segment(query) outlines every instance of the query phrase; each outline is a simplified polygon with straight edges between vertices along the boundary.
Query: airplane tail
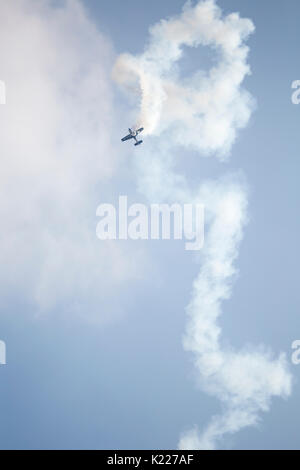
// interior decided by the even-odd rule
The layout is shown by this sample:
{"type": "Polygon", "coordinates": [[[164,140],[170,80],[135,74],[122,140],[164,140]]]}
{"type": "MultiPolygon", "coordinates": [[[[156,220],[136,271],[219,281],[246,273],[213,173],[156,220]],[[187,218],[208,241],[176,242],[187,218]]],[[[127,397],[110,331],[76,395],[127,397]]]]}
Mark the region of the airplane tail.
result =
{"type": "Polygon", "coordinates": [[[136,144],[135,142],[135,146],[137,146],[143,143],[143,140],[138,141],[136,144]]]}

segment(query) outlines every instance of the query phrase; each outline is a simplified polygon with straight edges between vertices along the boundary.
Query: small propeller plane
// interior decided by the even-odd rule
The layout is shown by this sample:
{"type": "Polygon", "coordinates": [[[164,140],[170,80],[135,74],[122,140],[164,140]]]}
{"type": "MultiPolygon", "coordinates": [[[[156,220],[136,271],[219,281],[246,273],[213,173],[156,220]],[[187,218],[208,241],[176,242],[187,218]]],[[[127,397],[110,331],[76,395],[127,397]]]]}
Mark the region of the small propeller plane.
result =
{"type": "Polygon", "coordinates": [[[123,142],[131,139],[134,139],[136,143],[133,145],[137,146],[143,143],[143,140],[138,140],[137,137],[144,129],[145,128],[136,129],[138,130],[133,130],[129,128],[129,134],[125,137],[121,139],[123,142]]]}

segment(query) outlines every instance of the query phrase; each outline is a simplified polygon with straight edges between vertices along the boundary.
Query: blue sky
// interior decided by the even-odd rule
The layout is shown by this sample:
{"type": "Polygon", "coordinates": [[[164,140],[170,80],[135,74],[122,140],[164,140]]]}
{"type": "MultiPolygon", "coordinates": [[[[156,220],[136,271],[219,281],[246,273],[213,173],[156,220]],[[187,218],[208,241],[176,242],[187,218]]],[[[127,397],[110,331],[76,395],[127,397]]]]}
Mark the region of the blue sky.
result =
{"type": "MultiPolygon", "coordinates": [[[[2,127],[4,173],[1,212],[3,224],[3,252],[1,260],[0,338],[7,344],[7,366],[0,366],[0,448],[5,449],[88,449],[155,449],[176,448],[180,435],[194,425],[203,430],[213,416],[221,412],[220,400],[199,388],[192,355],[183,349],[182,341],[186,326],[186,308],[199,267],[192,253],[185,252],[178,242],[116,242],[105,248],[95,236],[97,205],[103,202],[115,202],[120,194],[128,194],[133,201],[145,202],[146,196],[138,192],[136,177],[139,156],[130,148],[121,145],[120,138],[131,123],[133,109],[130,100],[111,79],[111,70],[118,55],[127,52],[134,55],[142,53],[148,38],[148,26],[180,12],[184,2],[175,0],[142,4],[134,0],[103,2],[86,0],[82,2],[90,19],[79,20],[70,5],[62,20],[54,16],[48,22],[32,1],[27,2],[37,21],[31,32],[21,2],[16,2],[16,9],[5,7],[0,44],[0,78],[6,82],[8,103],[0,108],[2,127]],[[12,18],[17,18],[18,32],[25,45],[23,50],[16,42],[11,53],[8,49],[9,29],[7,25],[12,18]],[[41,45],[33,57],[29,51],[36,34],[41,45]]],[[[218,0],[218,4],[226,14],[237,11],[255,24],[256,30],[247,41],[252,75],[246,77],[243,86],[256,99],[256,106],[247,126],[239,131],[227,163],[211,158],[199,158],[197,151],[179,148],[177,168],[187,179],[192,188],[205,179],[217,179],[230,172],[242,171],[249,193],[248,221],[236,263],[239,273],[230,299],[223,302],[221,322],[223,340],[239,350],[248,344],[266,344],[276,355],[285,351],[294,382],[289,399],[274,398],[269,412],[260,414],[260,424],[223,437],[220,448],[249,449],[299,448],[299,426],[297,420],[300,366],[291,364],[291,343],[300,337],[298,275],[299,195],[298,128],[300,107],[291,103],[291,83],[300,77],[298,55],[300,6],[296,0],[287,2],[227,1],[218,0]]],[[[182,73],[189,73],[212,61],[208,51],[187,50],[182,63],[182,73]]],[[[151,135],[137,151],[146,152],[151,145],[151,135]]],[[[50,10],[64,4],[51,1],[50,10]]]]}

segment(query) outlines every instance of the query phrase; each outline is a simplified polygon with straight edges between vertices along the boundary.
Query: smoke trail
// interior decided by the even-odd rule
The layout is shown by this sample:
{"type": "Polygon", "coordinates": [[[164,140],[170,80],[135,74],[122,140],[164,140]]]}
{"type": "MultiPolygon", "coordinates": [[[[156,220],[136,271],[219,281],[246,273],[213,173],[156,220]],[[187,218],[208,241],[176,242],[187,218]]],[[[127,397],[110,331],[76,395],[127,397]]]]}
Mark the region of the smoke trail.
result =
{"type": "Polygon", "coordinates": [[[252,22],[246,19],[242,19],[236,14],[232,14],[222,19],[220,10],[212,0],[199,3],[193,8],[187,3],[181,16],[166,21],[162,21],[150,29],[150,42],[143,55],[135,57],[128,54],[121,55],[115,65],[113,74],[118,83],[130,89],[134,88],[139,91],[141,99],[141,108],[138,124],[143,124],[148,135],[160,135],[166,130],[172,134],[173,144],[189,145],[205,153],[217,151],[224,155],[230,148],[235,138],[237,129],[246,126],[251,113],[252,103],[250,95],[239,87],[249,71],[247,60],[248,49],[243,42],[254,29],[252,22]],[[183,46],[197,47],[201,45],[213,48],[220,57],[219,63],[208,72],[198,71],[189,78],[183,80],[180,76],[179,60],[183,57],[183,46]]]}
{"type": "Polygon", "coordinates": [[[226,433],[233,433],[243,428],[258,423],[259,411],[268,411],[272,396],[288,397],[291,387],[291,381],[285,356],[281,354],[278,359],[273,358],[272,353],[265,347],[246,348],[238,352],[229,347],[222,347],[220,343],[221,331],[218,325],[218,319],[221,313],[221,302],[231,296],[232,280],[237,273],[234,263],[238,255],[238,247],[243,235],[243,228],[247,220],[247,199],[245,189],[239,182],[225,183],[214,183],[203,184],[201,197],[214,215],[206,241],[203,263],[199,274],[194,283],[192,299],[187,309],[189,321],[184,343],[186,349],[194,353],[196,366],[204,390],[220,399],[226,407],[222,416],[215,416],[202,435],[198,435],[197,429],[193,429],[182,436],[179,447],[183,449],[195,448],[200,449],[215,449],[218,442],[226,433]]]}
{"type": "Polygon", "coordinates": [[[205,204],[208,227],[200,272],[194,283],[192,298],[187,309],[188,323],[184,341],[184,348],[193,353],[201,385],[206,392],[219,398],[225,407],[222,415],[213,418],[201,435],[196,428],[182,435],[178,446],[183,449],[214,449],[226,433],[233,433],[258,422],[260,411],[268,411],[272,396],[288,396],[291,391],[291,378],[284,354],[275,359],[271,352],[263,347],[253,347],[238,351],[221,345],[221,330],[218,322],[222,301],[231,296],[233,278],[237,273],[235,263],[247,218],[247,193],[244,181],[239,175],[229,175],[217,181],[204,181],[195,193],[190,190],[188,183],[182,175],[174,174],[172,149],[179,145],[196,149],[201,154],[213,154],[221,158],[227,156],[236,138],[237,130],[247,125],[253,108],[253,99],[241,86],[245,77],[250,71],[247,61],[248,49],[244,42],[254,30],[253,22],[242,18],[236,13],[224,16],[214,0],[199,1],[194,7],[189,1],[184,7],[181,15],[160,22],[150,29],[150,40],[143,54],[139,56],[121,55],[115,64],[114,76],[118,83],[129,90],[137,89],[140,97],[140,112],[138,123],[144,126],[149,136],[163,136],[167,139],[150,139],[137,163],[138,186],[150,199],[188,202],[200,202],[205,204]],[[187,79],[180,76],[180,61],[184,52],[184,46],[197,47],[202,45],[211,47],[220,61],[207,72],[200,70],[187,79]]]}

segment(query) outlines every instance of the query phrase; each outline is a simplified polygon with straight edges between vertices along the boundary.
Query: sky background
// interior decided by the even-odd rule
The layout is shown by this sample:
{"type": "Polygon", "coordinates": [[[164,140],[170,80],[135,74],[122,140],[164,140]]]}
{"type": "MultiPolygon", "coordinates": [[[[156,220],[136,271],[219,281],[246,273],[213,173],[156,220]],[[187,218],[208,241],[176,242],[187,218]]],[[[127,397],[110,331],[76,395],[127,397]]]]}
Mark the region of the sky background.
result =
{"type": "MultiPolygon", "coordinates": [[[[81,283],[93,273],[93,280],[80,300],[80,307],[71,301],[76,282],[71,285],[70,296],[40,308],[28,293],[37,280],[27,281],[36,258],[43,257],[33,238],[19,230],[18,236],[23,242],[14,255],[7,256],[1,269],[0,338],[7,344],[7,365],[0,367],[0,449],[175,449],[181,432],[195,424],[203,428],[212,416],[220,411],[220,402],[197,388],[191,356],[182,349],[182,338],[186,323],[185,308],[189,301],[192,282],[198,272],[193,253],[185,252],[180,242],[115,242],[114,250],[122,251],[123,275],[115,281],[112,263],[119,270],[119,260],[111,261],[112,252],[105,248],[96,264],[98,269],[82,266],[81,283]],[[18,261],[24,250],[31,250],[29,258],[19,267],[18,261]],[[107,288],[108,278],[113,279],[111,288],[107,288]]],[[[200,157],[194,152],[182,152],[179,166],[193,186],[202,178],[215,178],[229,171],[243,170],[249,189],[249,220],[237,262],[239,276],[235,283],[232,298],[224,303],[221,321],[224,337],[238,348],[248,343],[269,345],[275,353],[286,352],[290,363],[292,342],[300,337],[299,306],[300,302],[299,277],[299,176],[300,107],[291,103],[291,83],[300,78],[298,54],[300,5],[298,1],[219,0],[218,5],[227,13],[239,11],[242,17],[253,19],[257,31],[248,40],[252,75],[246,78],[244,86],[256,99],[256,108],[246,129],[240,130],[228,163],[200,157]]],[[[62,191],[58,200],[51,182],[46,187],[49,193],[38,222],[46,224],[61,202],[68,215],[62,212],[59,227],[62,232],[68,232],[73,219],[78,219],[72,230],[86,223],[91,237],[95,236],[97,206],[103,202],[115,202],[120,194],[129,194],[133,202],[144,202],[136,192],[133,170],[137,149],[122,146],[120,139],[132,123],[128,115],[126,98],[111,80],[109,101],[115,111],[107,118],[106,103],[97,103],[101,109],[98,126],[110,132],[104,147],[97,143],[103,166],[101,176],[86,177],[84,185],[78,187],[78,195],[89,188],[89,199],[68,207],[69,195],[62,191]]],[[[108,78],[116,55],[124,52],[141,53],[147,40],[149,26],[164,18],[180,12],[183,2],[178,0],[139,2],[135,0],[109,2],[84,0],[83,4],[95,28],[106,37],[109,45],[98,55],[108,78]]],[[[289,400],[273,399],[270,412],[263,415],[259,427],[247,428],[223,442],[223,448],[248,449],[288,449],[300,447],[298,416],[300,393],[300,366],[291,365],[294,381],[293,392],[289,400]]],[[[80,163],[79,175],[83,173],[90,149],[88,144],[93,127],[84,130],[86,141],[80,146],[74,141],[74,162],[72,144],[67,148],[72,166],[80,163]]],[[[182,73],[189,73],[210,60],[208,53],[197,49],[187,52],[182,64],[182,73]]],[[[0,78],[7,82],[7,105],[0,108],[0,121],[4,123],[5,113],[10,113],[8,67],[1,67],[1,53],[6,58],[8,44],[4,44],[1,36],[0,59],[0,78]]],[[[22,213],[27,205],[29,186],[25,186],[15,207],[22,213]]],[[[10,237],[13,226],[1,211],[3,233],[10,237]]],[[[43,125],[48,126],[48,103],[37,112],[43,125]]],[[[68,166],[60,168],[59,161],[51,177],[64,179],[68,166]]],[[[43,181],[47,169],[38,166],[32,177],[43,181]]],[[[30,141],[29,152],[25,147],[23,166],[18,174],[27,172],[26,159],[34,144],[30,141]]],[[[84,239],[83,235],[66,262],[71,264],[84,239]]],[[[69,271],[64,271],[61,292],[69,288],[69,271]]],[[[88,254],[93,258],[100,247],[101,241],[95,240],[88,254]]],[[[46,63],[53,58],[48,50],[40,55],[46,63]]],[[[2,154],[6,162],[11,156],[5,145],[2,154]]],[[[56,297],[57,285],[53,282],[52,296],[56,297]]],[[[41,129],[32,128],[32,136],[38,135],[41,129]]],[[[80,39],[83,54],[86,38],[80,39]]],[[[70,121],[66,121],[65,130],[70,132],[70,121]]],[[[22,74],[22,63],[14,73],[22,74]]],[[[39,156],[43,160],[43,148],[38,148],[39,156]]],[[[20,180],[16,178],[15,183],[20,191],[20,180]]],[[[94,94],[90,98],[92,111],[94,94]]],[[[64,75],[58,71],[63,84],[64,75]]],[[[52,6],[63,4],[57,0],[52,6]]],[[[67,85],[63,92],[69,94],[67,85]]]]}

